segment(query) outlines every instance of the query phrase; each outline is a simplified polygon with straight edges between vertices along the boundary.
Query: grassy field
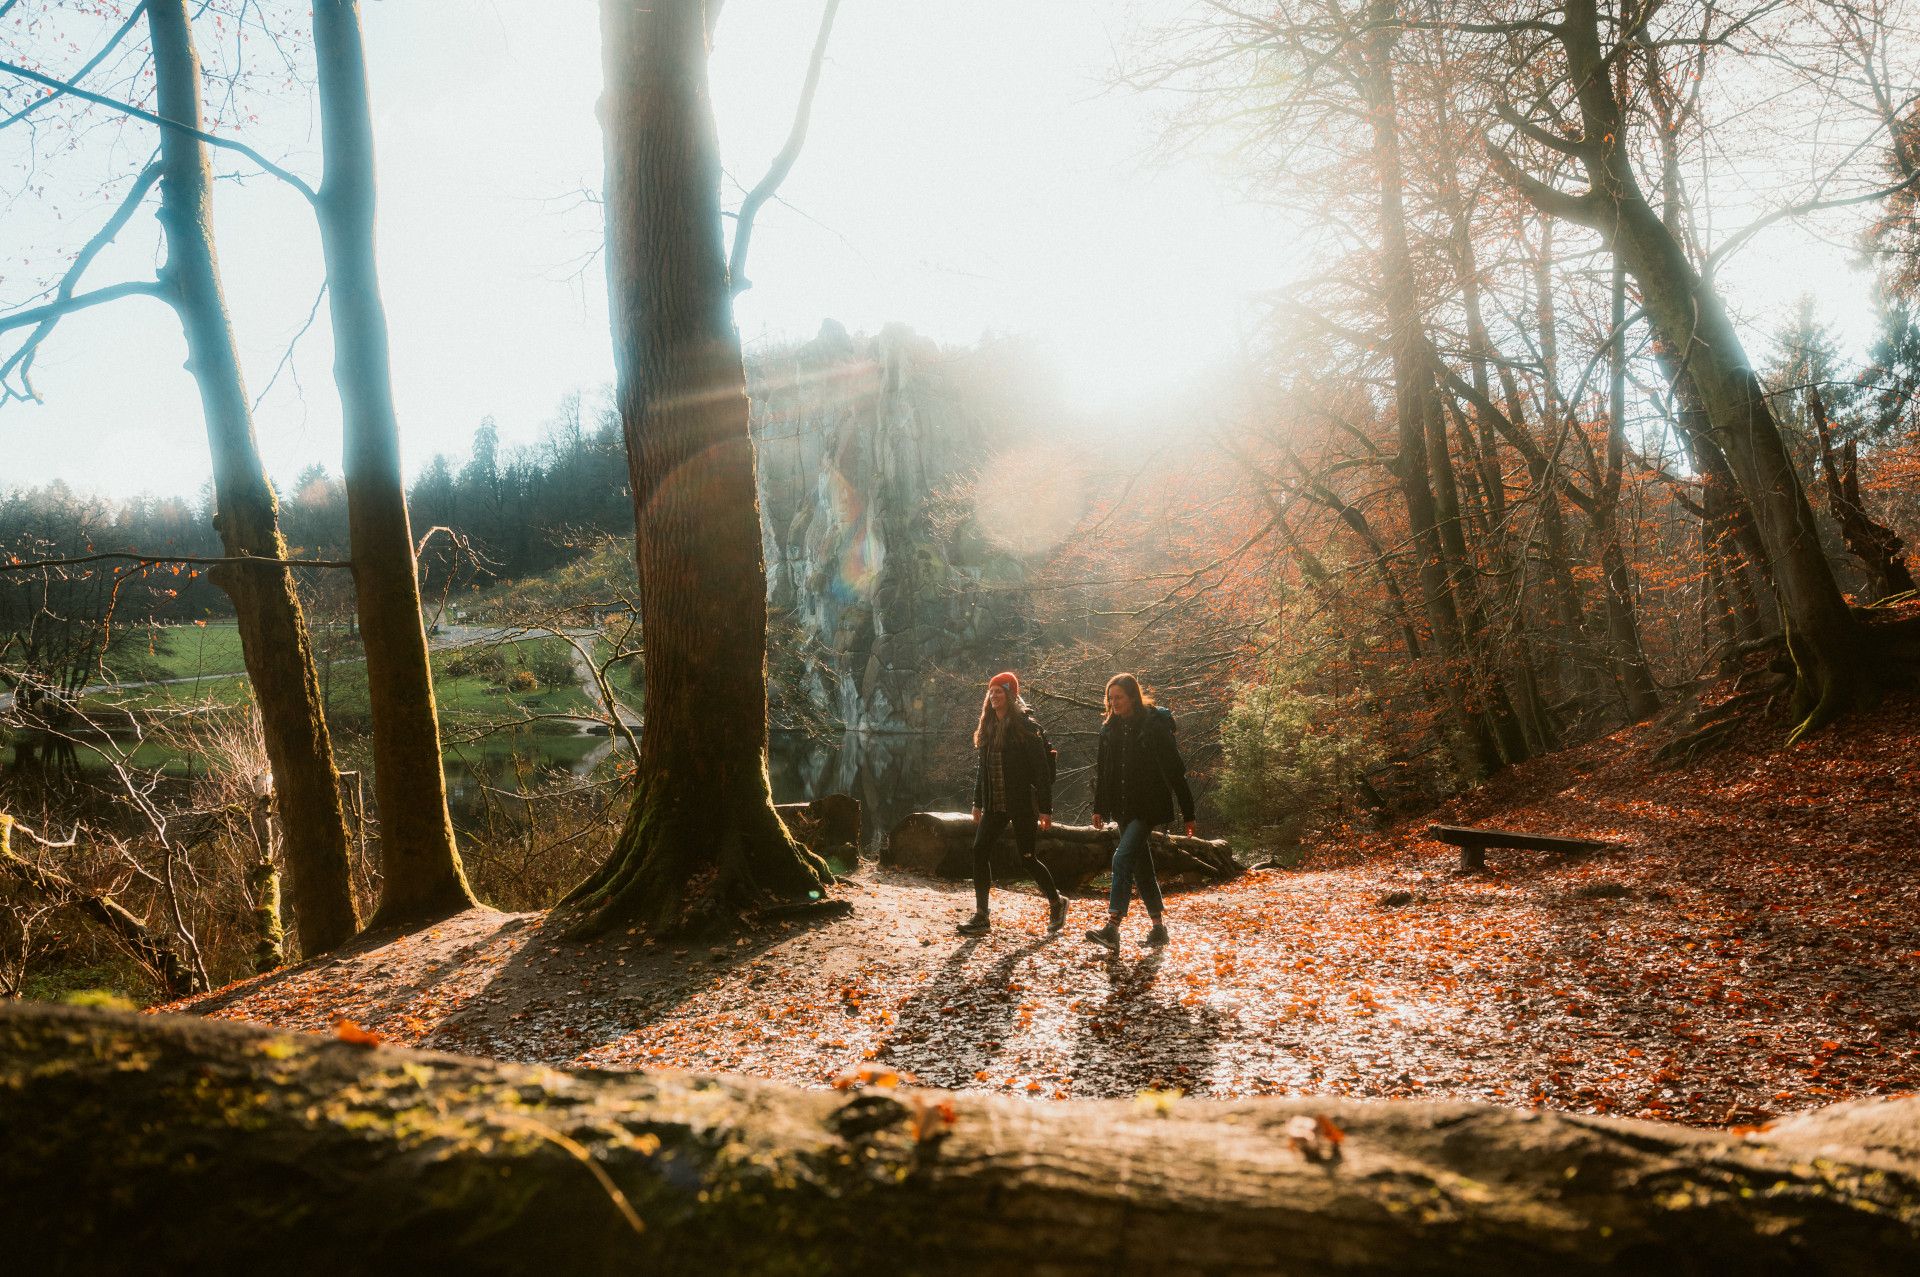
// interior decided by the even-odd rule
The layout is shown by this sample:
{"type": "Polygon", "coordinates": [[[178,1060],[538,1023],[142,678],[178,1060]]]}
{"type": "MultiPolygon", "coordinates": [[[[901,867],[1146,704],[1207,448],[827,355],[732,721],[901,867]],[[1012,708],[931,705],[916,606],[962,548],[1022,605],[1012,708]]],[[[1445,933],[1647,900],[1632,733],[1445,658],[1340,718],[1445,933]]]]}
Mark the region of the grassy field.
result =
{"type": "MultiPolygon", "coordinates": [[[[437,708],[443,732],[452,741],[503,723],[526,723],[463,748],[489,757],[533,750],[564,766],[593,749],[599,738],[581,735],[579,723],[565,715],[591,715],[593,703],[573,679],[571,647],[565,639],[544,636],[498,645],[441,651],[431,654],[437,708]]],[[[211,672],[219,664],[239,665],[236,628],[211,624],[188,635],[167,635],[153,647],[169,663],[164,677],[188,680],[93,692],[82,699],[85,712],[117,735],[126,714],[138,715],[144,723],[249,704],[252,690],[243,674],[211,672]],[[205,646],[188,646],[204,634],[205,646]],[[200,676],[193,675],[195,665],[205,665],[200,676]]],[[[328,717],[339,734],[364,734],[372,724],[365,662],[354,649],[353,657],[338,656],[320,671],[328,717]]],[[[193,760],[178,748],[146,743],[135,754],[136,764],[185,774],[193,760]]],[[[85,750],[84,766],[104,766],[104,760],[85,750]]]]}
{"type": "Polygon", "coordinates": [[[199,625],[176,625],[156,627],[146,633],[146,650],[152,666],[151,678],[162,679],[238,673],[244,669],[237,625],[231,621],[214,621],[199,625]]]}
{"type": "MultiPolygon", "coordinates": [[[[437,651],[430,656],[437,707],[442,728],[450,733],[467,732],[490,723],[543,716],[591,713],[591,703],[575,682],[568,664],[572,650],[563,638],[529,638],[512,643],[437,651]],[[523,671],[534,674],[536,686],[529,688],[513,677],[523,671]]],[[[371,713],[365,663],[336,659],[322,679],[329,719],[359,732],[370,729],[371,713]]],[[[578,731],[578,725],[562,719],[538,719],[533,730],[569,735],[578,731]]]]}

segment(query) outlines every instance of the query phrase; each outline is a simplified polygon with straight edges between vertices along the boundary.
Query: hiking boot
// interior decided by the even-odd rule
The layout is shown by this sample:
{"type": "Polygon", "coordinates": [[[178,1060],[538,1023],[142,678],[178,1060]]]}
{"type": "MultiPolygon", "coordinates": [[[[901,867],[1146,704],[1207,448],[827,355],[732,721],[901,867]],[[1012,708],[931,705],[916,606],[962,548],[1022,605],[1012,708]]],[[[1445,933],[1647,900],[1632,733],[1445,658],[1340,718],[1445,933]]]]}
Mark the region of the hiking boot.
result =
{"type": "Polygon", "coordinates": [[[1056,896],[1049,903],[1049,918],[1047,930],[1051,933],[1060,931],[1066,923],[1068,905],[1064,896],[1056,896]]]}
{"type": "Polygon", "coordinates": [[[988,913],[984,911],[977,911],[971,918],[957,926],[958,933],[962,935],[975,936],[988,934],[991,928],[990,919],[988,913]]]}
{"type": "Polygon", "coordinates": [[[1113,921],[1109,921],[1104,927],[1086,932],[1084,939],[1103,946],[1112,952],[1118,953],[1120,945],[1120,937],[1117,926],[1113,921]]]}
{"type": "Polygon", "coordinates": [[[1150,947],[1157,947],[1164,946],[1169,943],[1169,935],[1167,929],[1163,923],[1156,920],[1145,940],[1145,944],[1150,947]]]}

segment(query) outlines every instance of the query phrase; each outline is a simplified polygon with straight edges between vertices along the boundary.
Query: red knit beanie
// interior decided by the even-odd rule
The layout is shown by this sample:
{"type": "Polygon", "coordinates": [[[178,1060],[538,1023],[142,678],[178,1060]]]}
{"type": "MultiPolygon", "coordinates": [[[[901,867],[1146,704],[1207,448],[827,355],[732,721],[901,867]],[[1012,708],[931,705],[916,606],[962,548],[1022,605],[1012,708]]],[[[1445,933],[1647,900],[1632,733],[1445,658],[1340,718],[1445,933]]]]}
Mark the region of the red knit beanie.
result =
{"type": "Polygon", "coordinates": [[[1020,696],[1020,682],[1017,674],[1009,671],[997,674],[989,680],[989,690],[995,686],[1005,686],[1011,699],[1018,700],[1020,696]]]}

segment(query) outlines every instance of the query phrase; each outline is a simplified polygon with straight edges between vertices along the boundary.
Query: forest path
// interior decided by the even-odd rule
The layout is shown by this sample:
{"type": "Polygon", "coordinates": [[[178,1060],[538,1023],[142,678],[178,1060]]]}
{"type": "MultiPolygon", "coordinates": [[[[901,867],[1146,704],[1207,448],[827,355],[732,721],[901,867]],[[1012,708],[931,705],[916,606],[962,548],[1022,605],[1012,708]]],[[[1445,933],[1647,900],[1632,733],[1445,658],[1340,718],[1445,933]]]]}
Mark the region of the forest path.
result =
{"type": "Polygon", "coordinates": [[[1789,753],[1770,745],[1726,751],[1685,772],[1646,766],[1644,728],[1535,762],[1404,828],[1325,839],[1300,870],[1252,873],[1223,887],[1170,894],[1171,947],[1160,953],[1140,947],[1146,923],[1136,908],[1117,957],[1080,939],[1105,913],[1099,896],[1076,898],[1066,932],[1048,937],[1042,900],[1027,885],[996,893],[994,933],[965,940],[952,927],[971,910],[971,889],[868,868],[835,889],[855,911],[832,923],[776,925],[702,943],[668,943],[623,933],[585,944],[559,941],[537,914],[470,913],[383,947],[273,974],[202,1000],[202,1012],[324,1032],[343,1016],[398,1042],[557,1065],[728,1070],[818,1086],[860,1067],[907,1072],[930,1084],[1043,1098],[1129,1095],[1148,1087],[1224,1097],[1301,1092],[1359,1097],[1471,1098],[1722,1125],[1857,1096],[1920,1089],[1920,1012],[1910,988],[1920,937],[1920,793],[1909,740],[1920,706],[1903,701],[1789,753]],[[1455,853],[1418,832],[1433,818],[1605,837],[1614,848],[1583,860],[1496,851],[1487,875],[1454,875],[1455,853]]]}

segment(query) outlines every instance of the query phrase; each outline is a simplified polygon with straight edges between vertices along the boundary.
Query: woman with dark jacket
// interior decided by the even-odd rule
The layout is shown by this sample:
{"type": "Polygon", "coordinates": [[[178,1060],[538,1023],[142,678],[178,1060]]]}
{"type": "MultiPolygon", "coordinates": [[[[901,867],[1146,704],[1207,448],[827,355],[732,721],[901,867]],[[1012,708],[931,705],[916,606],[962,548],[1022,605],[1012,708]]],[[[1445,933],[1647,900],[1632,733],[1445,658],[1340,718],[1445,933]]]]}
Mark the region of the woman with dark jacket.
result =
{"type": "Polygon", "coordinates": [[[973,740],[978,758],[972,812],[976,830],[973,847],[976,913],[957,928],[962,935],[980,935],[990,931],[989,901],[992,884],[991,851],[1002,830],[1011,825],[1020,858],[1049,901],[1049,931],[1058,931],[1065,924],[1066,904],[1046,867],[1035,856],[1037,829],[1051,829],[1052,784],[1051,747],[1020,693],[1018,676],[1005,671],[990,680],[973,740]]]}
{"type": "Polygon", "coordinates": [[[1169,938],[1163,919],[1163,902],[1155,872],[1149,836],[1152,830],[1173,820],[1176,799],[1187,834],[1194,833],[1194,800],[1176,744],[1172,713],[1153,704],[1133,674],[1115,675],[1106,686],[1107,714],[1099,739],[1094,786],[1094,828],[1101,829],[1110,816],[1120,831],[1112,863],[1109,921],[1103,928],[1086,932],[1087,939],[1118,952],[1119,926],[1127,913],[1134,884],[1153,924],[1145,942],[1151,946],[1165,945],[1169,938]]]}

